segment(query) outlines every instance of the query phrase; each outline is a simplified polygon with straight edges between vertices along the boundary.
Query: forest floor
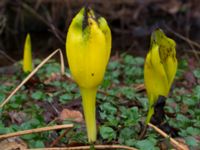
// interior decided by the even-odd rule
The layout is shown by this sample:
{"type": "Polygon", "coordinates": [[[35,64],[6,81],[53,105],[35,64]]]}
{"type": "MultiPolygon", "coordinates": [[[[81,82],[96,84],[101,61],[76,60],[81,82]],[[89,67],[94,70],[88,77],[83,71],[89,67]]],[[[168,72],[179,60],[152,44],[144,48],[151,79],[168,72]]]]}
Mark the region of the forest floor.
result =
{"type": "MultiPolygon", "coordinates": [[[[98,133],[97,144],[119,144],[134,147],[143,150],[149,150],[168,149],[173,148],[168,139],[163,137],[153,129],[149,127],[141,140],[139,136],[144,127],[144,124],[148,109],[148,101],[144,85],[143,72],[144,58],[123,53],[113,55],[110,60],[104,80],[99,88],[97,96],[96,114],[97,118],[98,133]]],[[[87,139],[80,94],[77,85],[67,76],[60,76],[60,64],[56,61],[52,59],[43,66],[26,85],[21,88],[0,111],[0,134],[4,134],[18,131],[55,125],[73,123],[74,127],[65,134],[55,146],[78,146],[87,144],[87,139]]],[[[185,143],[190,149],[199,149],[200,145],[200,72],[199,64],[194,57],[189,57],[187,54],[178,59],[178,69],[173,87],[169,96],[166,100],[165,111],[166,117],[166,121],[172,127],[178,131],[178,135],[173,138],[181,143],[185,143]]],[[[59,130],[25,135],[15,138],[10,138],[12,142],[23,145],[30,148],[38,148],[49,147],[55,139],[66,130],[59,130]]],[[[0,80],[0,101],[1,103],[11,92],[25,77],[21,70],[21,63],[17,62],[1,75],[0,80]]],[[[1,140],[0,145],[0,149],[5,144],[5,140],[1,140]]],[[[39,64],[42,60],[34,60],[35,65],[39,64]]],[[[69,74],[68,68],[65,73],[69,74]]]]}

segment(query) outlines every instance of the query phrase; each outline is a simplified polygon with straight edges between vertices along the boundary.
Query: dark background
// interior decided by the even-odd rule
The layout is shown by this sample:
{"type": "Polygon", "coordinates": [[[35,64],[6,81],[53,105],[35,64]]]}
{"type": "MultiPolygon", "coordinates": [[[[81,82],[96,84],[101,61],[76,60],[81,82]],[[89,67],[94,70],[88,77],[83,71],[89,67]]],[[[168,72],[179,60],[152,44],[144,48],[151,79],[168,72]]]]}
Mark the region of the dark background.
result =
{"type": "Polygon", "coordinates": [[[184,53],[191,53],[197,50],[198,46],[192,45],[189,39],[193,42],[200,42],[200,2],[197,0],[123,0],[90,0],[86,1],[76,0],[0,0],[0,67],[14,63],[5,56],[7,55],[17,61],[18,60],[22,59],[23,51],[23,46],[26,34],[29,32],[31,35],[33,51],[33,58],[43,58],[49,55],[54,49],[61,48],[65,53],[65,40],[68,27],[73,17],[83,6],[88,5],[97,13],[106,18],[111,28],[113,40],[112,54],[127,52],[136,55],[145,56],[149,46],[149,40],[151,32],[158,27],[162,28],[166,34],[176,40],[177,44],[177,52],[180,56],[184,53]]]}

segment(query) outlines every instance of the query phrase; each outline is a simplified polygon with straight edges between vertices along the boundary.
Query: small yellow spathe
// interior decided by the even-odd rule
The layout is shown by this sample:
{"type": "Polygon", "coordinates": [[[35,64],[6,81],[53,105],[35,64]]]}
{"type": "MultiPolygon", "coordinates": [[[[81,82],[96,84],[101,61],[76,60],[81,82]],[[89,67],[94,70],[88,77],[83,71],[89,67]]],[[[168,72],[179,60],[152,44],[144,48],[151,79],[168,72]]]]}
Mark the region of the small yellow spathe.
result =
{"type": "Polygon", "coordinates": [[[30,34],[27,34],[24,46],[24,50],[23,63],[23,69],[24,73],[28,73],[32,71],[33,69],[32,58],[32,54],[31,41],[30,34]]]}

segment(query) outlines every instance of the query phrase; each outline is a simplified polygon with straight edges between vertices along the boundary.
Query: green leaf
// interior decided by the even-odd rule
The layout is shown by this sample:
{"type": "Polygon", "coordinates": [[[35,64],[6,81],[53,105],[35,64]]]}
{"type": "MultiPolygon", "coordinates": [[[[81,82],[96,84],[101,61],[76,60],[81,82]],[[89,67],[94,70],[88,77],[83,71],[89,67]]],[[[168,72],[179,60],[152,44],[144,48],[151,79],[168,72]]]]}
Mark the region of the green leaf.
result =
{"type": "Polygon", "coordinates": [[[35,148],[44,148],[45,146],[43,141],[39,140],[38,139],[35,143],[35,148]]]}
{"type": "Polygon", "coordinates": [[[155,147],[155,143],[147,139],[139,141],[136,142],[136,147],[142,150],[157,150],[159,149],[155,147]]]}
{"type": "Polygon", "coordinates": [[[178,127],[179,127],[183,128],[188,126],[188,124],[189,126],[191,122],[190,119],[189,119],[185,116],[181,114],[177,114],[176,118],[178,122],[177,123],[178,127]]]}
{"type": "Polygon", "coordinates": [[[113,115],[117,112],[116,106],[115,108],[112,104],[106,102],[100,105],[100,109],[104,112],[106,112],[106,114],[113,115]]]}
{"type": "Polygon", "coordinates": [[[110,141],[116,138],[116,132],[110,127],[105,126],[101,126],[100,129],[100,134],[102,138],[107,140],[110,141]]]}
{"type": "Polygon", "coordinates": [[[107,114],[107,117],[106,117],[108,121],[109,122],[104,124],[111,126],[117,126],[119,124],[120,120],[121,119],[114,117],[116,116],[110,115],[108,116],[107,114]]]}
{"type": "Polygon", "coordinates": [[[137,124],[140,118],[140,115],[138,111],[138,108],[137,107],[133,107],[129,109],[125,108],[127,107],[122,106],[118,109],[120,109],[122,119],[125,126],[132,126],[136,124],[136,122],[137,124]]]}
{"type": "Polygon", "coordinates": [[[186,130],[188,134],[193,135],[191,136],[200,135],[200,129],[192,127],[188,127],[186,130]]]}
{"type": "Polygon", "coordinates": [[[136,143],[136,140],[134,139],[130,139],[132,138],[128,139],[125,141],[125,145],[132,146],[134,147],[136,143]]]}
{"type": "Polygon", "coordinates": [[[63,95],[59,97],[59,101],[63,104],[64,104],[68,101],[73,100],[73,95],[70,93],[65,93],[67,94],[63,94],[63,95]]]}
{"type": "Polygon", "coordinates": [[[135,64],[135,61],[133,56],[129,55],[125,55],[124,60],[125,64],[131,64],[131,65],[135,64]]]}
{"type": "MultiPolygon", "coordinates": [[[[127,144],[127,142],[129,140],[133,138],[135,133],[136,133],[134,129],[132,128],[127,127],[125,128],[124,128],[120,130],[119,139],[119,143],[122,144],[127,144]]],[[[130,141],[128,142],[129,144],[127,145],[132,146],[133,146],[132,143],[133,145],[132,141],[130,141]]],[[[135,142],[134,143],[135,145],[135,142]]]]}
{"type": "Polygon", "coordinates": [[[120,65],[120,63],[116,60],[114,61],[110,61],[108,65],[108,70],[113,70],[119,67],[120,65]]]}
{"type": "Polygon", "coordinates": [[[200,69],[195,69],[193,72],[194,76],[199,79],[200,79],[200,69]]]}
{"type": "Polygon", "coordinates": [[[132,66],[130,65],[143,66],[144,64],[144,58],[140,57],[134,57],[130,55],[124,55],[124,63],[129,65],[132,66]]]}
{"type": "Polygon", "coordinates": [[[176,76],[180,78],[184,73],[184,71],[185,73],[188,67],[188,64],[187,59],[180,59],[178,63],[178,69],[176,75],[176,76]]]}
{"type": "Polygon", "coordinates": [[[200,97],[200,85],[197,85],[193,90],[193,92],[195,96],[199,101],[200,97]]]}
{"type": "Polygon", "coordinates": [[[5,98],[5,94],[1,93],[0,94],[0,102],[2,102],[5,98]]]}
{"type": "Polygon", "coordinates": [[[0,134],[3,134],[10,133],[10,128],[0,127],[0,134]]]}
{"type": "Polygon", "coordinates": [[[196,100],[189,97],[183,97],[183,103],[189,106],[195,106],[197,102],[196,100]]]}
{"type": "Polygon", "coordinates": [[[33,93],[32,93],[31,97],[36,100],[42,100],[45,96],[43,92],[41,91],[37,91],[33,93]]]}
{"type": "Polygon", "coordinates": [[[120,88],[120,93],[121,91],[123,95],[129,99],[133,99],[134,98],[136,93],[135,92],[133,88],[127,87],[124,87],[120,88]]]}
{"type": "Polygon", "coordinates": [[[31,140],[35,138],[37,136],[34,134],[26,134],[28,135],[24,135],[23,134],[22,139],[27,140],[31,140]]]}
{"type": "Polygon", "coordinates": [[[29,140],[28,143],[29,143],[29,147],[32,148],[44,148],[45,146],[43,141],[39,140],[29,140]]]}
{"type": "Polygon", "coordinates": [[[185,138],[186,142],[186,144],[188,144],[190,146],[198,146],[198,145],[197,141],[194,137],[190,136],[185,138]]]}

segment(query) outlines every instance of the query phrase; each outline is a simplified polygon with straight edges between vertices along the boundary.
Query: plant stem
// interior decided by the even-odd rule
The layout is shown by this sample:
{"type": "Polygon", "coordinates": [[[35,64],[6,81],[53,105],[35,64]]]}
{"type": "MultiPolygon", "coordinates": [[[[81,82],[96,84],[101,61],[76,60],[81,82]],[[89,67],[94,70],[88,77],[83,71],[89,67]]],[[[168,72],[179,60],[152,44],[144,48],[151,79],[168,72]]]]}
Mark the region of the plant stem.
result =
{"type": "Polygon", "coordinates": [[[81,93],[82,97],[82,103],[84,111],[84,115],[86,124],[88,139],[89,142],[92,143],[96,141],[96,112],[95,114],[96,110],[96,95],[97,89],[96,87],[94,88],[88,88],[90,89],[84,88],[80,88],[81,93]]]}

